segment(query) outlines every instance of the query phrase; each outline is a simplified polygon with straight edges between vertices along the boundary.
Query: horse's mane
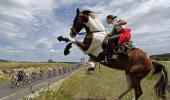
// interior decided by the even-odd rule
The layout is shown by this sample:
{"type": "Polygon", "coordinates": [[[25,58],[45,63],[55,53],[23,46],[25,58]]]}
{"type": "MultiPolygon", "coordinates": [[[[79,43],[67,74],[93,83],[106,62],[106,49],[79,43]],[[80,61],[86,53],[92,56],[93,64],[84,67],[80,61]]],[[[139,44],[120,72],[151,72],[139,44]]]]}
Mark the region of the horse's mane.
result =
{"type": "Polygon", "coordinates": [[[82,13],[86,15],[87,15],[92,18],[95,23],[96,28],[97,27],[98,27],[102,28],[99,30],[105,30],[105,29],[102,23],[97,19],[96,20],[96,16],[95,12],[88,10],[83,10],[82,13]]]}
{"type": "Polygon", "coordinates": [[[83,10],[83,12],[81,13],[88,15],[90,13],[95,13],[89,10],[83,10]]]}
{"type": "Polygon", "coordinates": [[[83,10],[83,12],[82,13],[91,17],[94,19],[96,18],[96,16],[93,11],[87,10],[83,10]]]}

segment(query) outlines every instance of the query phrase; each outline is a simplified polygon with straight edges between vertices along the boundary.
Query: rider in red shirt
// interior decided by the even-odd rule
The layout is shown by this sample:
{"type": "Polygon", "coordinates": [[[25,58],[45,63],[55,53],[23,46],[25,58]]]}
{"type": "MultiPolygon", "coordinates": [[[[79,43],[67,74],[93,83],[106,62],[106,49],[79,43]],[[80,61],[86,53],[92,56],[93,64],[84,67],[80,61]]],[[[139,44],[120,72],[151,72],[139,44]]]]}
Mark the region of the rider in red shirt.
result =
{"type": "MultiPolygon", "coordinates": [[[[115,46],[121,43],[125,42],[129,42],[131,38],[131,33],[130,35],[131,29],[129,28],[125,28],[125,27],[124,25],[128,23],[124,20],[117,18],[117,16],[109,15],[108,15],[106,19],[106,21],[108,24],[112,24],[113,26],[111,33],[108,34],[109,37],[108,42],[109,50],[114,50],[115,46]]],[[[111,54],[107,54],[107,58],[113,58],[110,56],[112,56],[111,54]]]]}

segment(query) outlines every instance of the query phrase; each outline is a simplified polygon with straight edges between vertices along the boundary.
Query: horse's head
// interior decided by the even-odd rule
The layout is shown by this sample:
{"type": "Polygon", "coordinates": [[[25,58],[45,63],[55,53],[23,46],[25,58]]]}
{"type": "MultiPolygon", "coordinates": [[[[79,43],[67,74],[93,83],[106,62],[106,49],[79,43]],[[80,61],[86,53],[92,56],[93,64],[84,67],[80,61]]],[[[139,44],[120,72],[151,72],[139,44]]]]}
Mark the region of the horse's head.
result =
{"type": "Polygon", "coordinates": [[[88,14],[92,12],[90,11],[86,11],[80,12],[80,11],[77,7],[77,13],[73,21],[73,25],[71,29],[70,34],[71,37],[75,37],[85,26],[85,23],[87,23],[89,18],[88,15],[88,14]]]}

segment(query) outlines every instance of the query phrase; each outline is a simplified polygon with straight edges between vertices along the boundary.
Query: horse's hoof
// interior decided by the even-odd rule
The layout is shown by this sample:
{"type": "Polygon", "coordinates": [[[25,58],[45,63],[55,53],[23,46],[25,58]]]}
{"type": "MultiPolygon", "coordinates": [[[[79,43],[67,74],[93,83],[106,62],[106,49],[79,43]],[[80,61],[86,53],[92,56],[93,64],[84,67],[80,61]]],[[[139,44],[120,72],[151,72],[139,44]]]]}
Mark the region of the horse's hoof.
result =
{"type": "Polygon", "coordinates": [[[59,42],[64,41],[67,43],[68,41],[69,43],[69,39],[67,38],[65,38],[61,36],[60,36],[57,38],[59,42]]]}
{"type": "Polygon", "coordinates": [[[64,55],[66,56],[71,52],[69,50],[64,50],[64,55]]]}
{"type": "Polygon", "coordinates": [[[65,56],[69,54],[70,53],[69,49],[72,47],[72,43],[69,43],[66,47],[64,51],[64,54],[65,56]]]}
{"type": "Polygon", "coordinates": [[[60,35],[57,39],[58,41],[62,41],[63,37],[61,36],[60,35]]]}

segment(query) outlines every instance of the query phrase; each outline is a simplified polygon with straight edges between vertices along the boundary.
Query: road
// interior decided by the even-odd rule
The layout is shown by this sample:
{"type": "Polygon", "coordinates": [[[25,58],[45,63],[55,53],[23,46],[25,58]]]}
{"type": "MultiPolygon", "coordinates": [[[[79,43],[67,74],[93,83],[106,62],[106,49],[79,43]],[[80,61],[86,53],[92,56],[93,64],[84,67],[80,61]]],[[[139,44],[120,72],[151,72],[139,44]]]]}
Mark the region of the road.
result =
{"type": "Polygon", "coordinates": [[[35,92],[54,83],[60,80],[61,79],[63,79],[72,73],[73,72],[68,72],[70,73],[66,73],[64,74],[58,75],[52,78],[46,78],[42,80],[38,80],[28,85],[22,85],[16,88],[10,88],[10,83],[2,84],[0,84],[0,100],[19,100],[26,96],[35,92]]]}

